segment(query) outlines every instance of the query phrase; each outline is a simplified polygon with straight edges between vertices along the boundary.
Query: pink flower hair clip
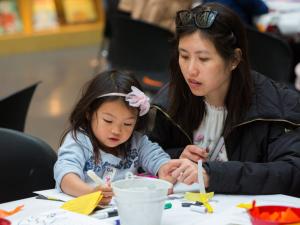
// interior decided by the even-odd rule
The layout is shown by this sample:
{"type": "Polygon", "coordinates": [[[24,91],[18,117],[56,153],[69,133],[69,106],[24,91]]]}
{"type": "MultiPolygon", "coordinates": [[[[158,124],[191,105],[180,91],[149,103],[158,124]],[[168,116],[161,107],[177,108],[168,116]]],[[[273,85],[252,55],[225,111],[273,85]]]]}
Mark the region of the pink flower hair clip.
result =
{"type": "Polygon", "coordinates": [[[110,96],[118,96],[125,97],[125,99],[129,104],[130,106],[139,108],[140,109],[139,116],[143,116],[143,115],[147,114],[150,108],[150,101],[149,97],[144,94],[144,92],[143,92],[134,86],[131,86],[131,92],[127,94],[114,92],[101,95],[96,98],[98,98],[110,96]]]}
{"type": "Polygon", "coordinates": [[[143,116],[143,115],[147,114],[150,108],[150,101],[149,97],[144,94],[144,92],[143,92],[134,86],[131,86],[131,90],[133,90],[125,96],[125,100],[128,101],[129,105],[133,107],[139,107],[140,109],[139,116],[143,116]]]}

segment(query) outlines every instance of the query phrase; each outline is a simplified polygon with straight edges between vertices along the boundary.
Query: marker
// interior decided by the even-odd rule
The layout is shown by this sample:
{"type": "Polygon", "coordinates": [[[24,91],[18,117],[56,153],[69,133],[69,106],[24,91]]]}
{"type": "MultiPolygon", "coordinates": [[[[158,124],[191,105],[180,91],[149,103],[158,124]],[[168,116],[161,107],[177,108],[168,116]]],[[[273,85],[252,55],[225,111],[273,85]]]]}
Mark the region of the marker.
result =
{"type": "Polygon", "coordinates": [[[118,216],[118,211],[116,210],[112,211],[104,212],[97,212],[92,215],[94,217],[98,219],[103,219],[113,217],[118,216]]]}
{"type": "Polygon", "coordinates": [[[114,221],[114,225],[121,225],[120,220],[118,219],[114,221]]]}
{"type": "Polygon", "coordinates": [[[172,208],[172,204],[173,203],[169,202],[164,205],[164,209],[168,209],[172,208]]]}
{"type": "Polygon", "coordinates": [[[51,197],[47,197],[43,195],[39,195],[35,198],[37,199],[50,200],[55,201],[59,201],[63,202],[65,201],[55,198],[51,197]]]}
{"type": "Polygon", "coordinates": [[[205,207],[196,205],[191,205],[190,208],[191,211],[193,211],[201,213],[206,213],[207,211],[207,209],[205,207]]]}
{"type": "Polygon", "coordinates": [[[181,203],[181,206],[184,207],[190,207],[194,205],[196,206],[200,206],[204,204],[198,201],[194,202],[196,203],[185,202],[181,203]]]}
{"type": "Polygon", "coordinates": [[[97,176],[93,170],[89,170],[88,169],[87,174],[97,185],[106,185],[106,183],[98,176],[97,176]]]}

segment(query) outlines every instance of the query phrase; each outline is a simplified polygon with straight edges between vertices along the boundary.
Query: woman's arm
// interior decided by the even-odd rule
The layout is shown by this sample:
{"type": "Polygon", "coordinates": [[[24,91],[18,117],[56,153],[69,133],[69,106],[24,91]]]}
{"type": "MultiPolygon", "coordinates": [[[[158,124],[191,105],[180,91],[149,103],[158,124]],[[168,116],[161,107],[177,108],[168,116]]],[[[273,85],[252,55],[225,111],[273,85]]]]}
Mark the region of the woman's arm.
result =
{"type": "Polygon", "coordinates": [[[267,143],[265,149],[261,146],[255,147],[260,149],[250,149],[246,146],[242,146],[242,150],[239,154],[244,156],[244,162],[239,161],[217,162],[208,162],[204,165],[209,175],[210,179],[209,190],[221,193],[244,194],[279,194],[277,193],[300,196],[300,128],[294,130],[286,133],[284,127],[274,124],[269,127],[269,134],[267,137],[267,143]],[[257,151],[261,154],[262,162],[247,161],[247,152],[242,152],[243,150],[248,151],[257,151]]]}

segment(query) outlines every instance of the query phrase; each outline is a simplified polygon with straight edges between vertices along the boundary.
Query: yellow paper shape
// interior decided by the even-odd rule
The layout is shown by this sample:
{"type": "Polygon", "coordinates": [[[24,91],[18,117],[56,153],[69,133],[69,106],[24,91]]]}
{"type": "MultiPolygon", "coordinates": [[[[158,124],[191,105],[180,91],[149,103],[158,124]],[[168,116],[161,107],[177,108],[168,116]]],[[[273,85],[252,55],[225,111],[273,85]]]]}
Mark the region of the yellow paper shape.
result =
{"type": "Polygon", "coordinates": [[[103,197],[102,192],[98,191],[85,195],[81,196],[66,202],[66,203],[63,204],[61,208],[69,211],[86,215],[90,215],[97,206],[103,197]]]}
{"type": "Polygon", "coordinates": [[[253,203],[241,203],[237,205],[238,208],[249,209],[251,209],[253,207],[253,203]]]}
{"type": "Polygon", "coordinates": [[[214,192],[204,193],[200,193],[186,192],[184,196],[185,199],[191,201],[197,201],[203,203],[204,206],[207,210],[207,212],[211,213],[213,212],[213,208],[212,207],[209,203],[209,200],[214,196],[214,192]]]}

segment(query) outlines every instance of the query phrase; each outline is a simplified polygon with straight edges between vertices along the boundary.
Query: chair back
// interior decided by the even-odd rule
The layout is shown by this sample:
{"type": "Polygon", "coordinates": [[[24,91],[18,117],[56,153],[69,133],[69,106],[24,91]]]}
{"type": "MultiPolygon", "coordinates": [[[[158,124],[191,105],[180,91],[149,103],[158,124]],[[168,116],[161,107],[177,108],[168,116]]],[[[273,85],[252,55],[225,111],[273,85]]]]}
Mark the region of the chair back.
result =
{"type": "Polygon", "coordinates": [[[0,169],[1,173],[0,180],[1,178],[0,193],[0,202],[12,201],[18,199],[30,197],[34,195],[32,192],[34,191],[54,188],[55,184],[53,176],[53,168],[55,161],[56,163],[57,156],[53,149],[48,144],[36,137],[14,130],[4,128],[0,128],[0,169]]]}
{"type": "Polygon", "coordinates": [[[2,127],[16,130],[20,131],[24,131],[25,123],[28,110],[33,94],[37,86],[40,82],[38,82],[28,87],[2,99],[0,99],[0,127],[2,127]]]}
{"type": "Polygon", "coordinates": [[[169,81],[168,70],[169,62],[171,55],[172,47],[171,40],[173,36],[172,32],[152,24],[137,20],[132,19],[128,16],[116,13],[115,15],[111,16],[112,34],[109,46],[108,55],[108,60],[112,68],[119,69],[123,69],[135,72],[142,85],[145,89],[150,91],[157,90],[165,83],[169,81]]]}
{"type": "Polygon", "coordinates": [[[283,40],[279,38],[269,34],[260,32],[248,26],[246,29],[248,41],[248,47],[250,64],[253,70],[259,72],[276,81],[284,83],[289,83],[291,80],[292,54],[290,46],[283,40]]]}

